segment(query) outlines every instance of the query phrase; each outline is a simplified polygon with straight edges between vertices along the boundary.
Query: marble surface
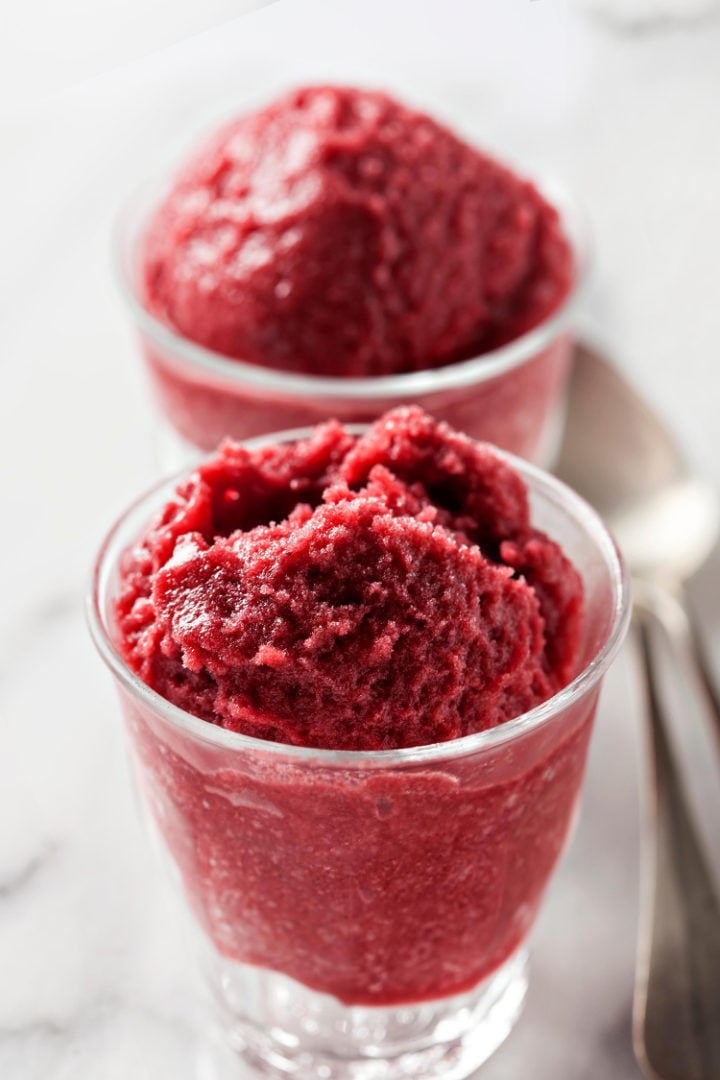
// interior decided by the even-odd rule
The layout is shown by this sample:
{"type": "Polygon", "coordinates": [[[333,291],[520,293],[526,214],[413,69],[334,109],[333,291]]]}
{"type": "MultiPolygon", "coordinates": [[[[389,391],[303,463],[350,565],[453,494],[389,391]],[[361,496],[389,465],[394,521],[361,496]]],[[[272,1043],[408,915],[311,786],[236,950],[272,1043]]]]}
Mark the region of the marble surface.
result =
{"type": "MultiPolygon", "coordinates": [[[[103,533],[127,502],[155,477],[153,417],[129,328],[109,270],[109,233],[115,209],[132,186],[167,161],[203,126],[250,99],[301,79],[336,78],[386,85],[454,120],[469,135],[564,178],[588,207],[596,238],[595,282],[584,315],[677,433],[696,466],[720,486],[717,266],[720,151],[715,135],[720,88],[718,18],[643,23],[629,32],[598,3],[455,0],[450,4],[370,0],[285,0],[224,27],[52,98],[0,111],[0,235],[2,512],[0,722],[0,1075],[5,1080],[203,1080],[234,1075],[233,1062],[204,1035],[204,1006],[191,961],[182,946],[176,903],[144,840],[133,805],[113,688],[87,637],[81,610],[89,566],[103,533]]],[[[640,701],[632,654],[627,649],[607,680],[591,755],[584,807],[576,837],[552,887],[534,938],[532,983],[525,1015],[509,1041],[481,1073],[489,1079],[630,1080],[638,1075],[631,1052],[629,1022],[638,890],[640,701]]],[[[695,592],[715,655],[720,644],[718,559],[701,573],[695,592]]],[[[691,744],[688,754],[698,770],[706,753],[691,744]]]]}

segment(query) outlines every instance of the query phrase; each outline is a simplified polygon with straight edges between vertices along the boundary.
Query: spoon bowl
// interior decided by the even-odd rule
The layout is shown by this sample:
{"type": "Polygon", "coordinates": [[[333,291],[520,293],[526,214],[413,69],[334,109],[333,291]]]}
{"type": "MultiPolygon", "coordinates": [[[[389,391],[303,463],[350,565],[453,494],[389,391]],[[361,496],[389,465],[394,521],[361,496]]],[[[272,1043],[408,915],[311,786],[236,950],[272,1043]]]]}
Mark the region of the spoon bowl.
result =
{"type": "Polygon", "coordinates": [[[567,483],[582,493],[604,518],[613,531],[634,576],[668,583],[686,580],[702,565],[714,546],[720,531],[720,500],[712,487],[692,475],[673,436],[635,391],[601,355],[584,345],[576,349],[569,391],[567,421],[556,472],[567,483]]]}

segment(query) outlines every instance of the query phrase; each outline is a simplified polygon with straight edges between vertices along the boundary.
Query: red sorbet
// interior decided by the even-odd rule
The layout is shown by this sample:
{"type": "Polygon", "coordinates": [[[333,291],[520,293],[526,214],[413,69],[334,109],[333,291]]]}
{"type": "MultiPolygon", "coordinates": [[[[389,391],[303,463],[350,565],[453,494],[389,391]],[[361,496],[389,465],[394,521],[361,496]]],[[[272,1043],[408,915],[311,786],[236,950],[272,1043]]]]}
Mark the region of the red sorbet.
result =
{"type": "Polygon", "coordinates": [[[476,355],[514,339],[546,318],[567,297],[573,278],[573,259],[556,212],[533,186],[429,118],[381,93],[326,86],[300,89],[222,128],[187,161],[149,224],[144,246],[144,301],[151,312],[186,337],[227,356],[276,369],[328,376],[379,376],[439,366],[476,355]]]}
{"type": "MultiPolygon", "coordinates": [[[[555,543],[530,525],[525,484],[500,456],[411,407],[389,413],[358,439],[332,421],[303,441],[253,451],[229,444],[191,475],[122,558],[116,612],[119,645],[133,670],[164,697],[212,724],[285,743],[356,750],[414,746],[494,727],[546,698],[574,676],[579,659],[583,593],[579,576],[555,543]]],[[[234,748],[190,734],[129,694],[123,699],[147,801],[182,877],[192,908],[222,956],[286,975],[349,1004],[384,1006],[435,999],[469,990],[498,968],[527,937],[548,879],[563,847],[579,791],[598,690],[580,696],[559,718],[496,746],[426,761],[294,756],[260,741],[234,748]]]]}
{"type": "Polygon", "coordinates": [[[418,408],[406,407],[385,415],[362,438],[354,439],[336,422],[320,426],[308,440],[252,451],[230,443],[178,488],[176,497],[123,559],[123,586],[117,609],[124,653],[133,669],[159,694],[198,717],[242,733],[293,744],[344,750],[374,750],[430,744],[489,728],[535,706],[563,686],[573,674],[581,613],[581,580],[555,543],[530,526],[525,488],[519,476],[489,448],[436,423],[418,408]]]}

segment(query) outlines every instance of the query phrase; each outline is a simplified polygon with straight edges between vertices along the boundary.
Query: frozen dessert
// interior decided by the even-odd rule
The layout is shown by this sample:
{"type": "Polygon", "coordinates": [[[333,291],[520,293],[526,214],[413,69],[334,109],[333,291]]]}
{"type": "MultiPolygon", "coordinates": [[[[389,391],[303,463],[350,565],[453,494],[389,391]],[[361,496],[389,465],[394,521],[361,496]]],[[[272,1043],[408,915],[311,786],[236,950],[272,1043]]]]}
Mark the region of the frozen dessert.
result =
{"type": "Polygon", "coordinates": [[[226,124],[186,160],[151,219],[143,242],[143,302],[151,313],[187,338],[225,356],[284,371],[327,376],[381,376],[438,367],[485,352],[514,339],[542,321],[568,296],[574,277],[573,258],[556,211],[531,184],[434,121],[382,93],[336,86],[296,89],[262,109],[226,124]]]}
{"type": "Polygon", "coordinates": [[[357,754],[352,751],[413,747],[439,740],[437,747],[455,747],[458,737],[502,725],[563,687],[578,669],[584,600],[579,575],[554,541],[532,526],[525,483],[506,460],[411,406],[386,414],[359,438],[332,421],[302,440],[251,450],[229,443],[188,477],[123,553],[114,604],[117,646],[131,669],[164,698],[201,719],[194,735],[128,694],[123,698],[145,796],[178,867],[196,916],[223,958],[283,974],[350,1004],[391,1005],[441,998],[471,989],[496,970],[524,941],[565,840],[580,786],[597,693],[582,696],[554,721],[494,747],[459,750],[435,760],[357,754]],[[260,738],[229,747],[217,726],[260,738]],[[313,748],[350,750],[338,758],[313,748]]]}
{"type": "Polygon", "coordinates": [[[519,476],[489,448],[436,423],[418,408],[406,407],[386,415],[361,438],[353,438],[336,422],[325,423],[308,440],[255,450],[228,443],[178,488],[175,498],[126,556],[118,615],[125,654],[133,669],[162,696],[198,717],[242,733],[293,744],[342,750],[375,750],[430,744],[492,727],[535,706],[565,684],[574,672],[581,614],[580,579],[556,544],[530,526],[526,492],[519,476]]]}
{"type": "Polygon", "coordinates": [[[332,415],[342,422],[371,422],[391,408],[412,401],[458,429],[543,464],[551,457],[571,355],[570,302],[582,277],[582,258],[567,240],[567,223],[534,185],[459,138],[446,127],[379,92],[322,85],[296,90],[255,112],[228,123],[196,149],[148,206],[129,216],[129,242],[121,257],[154,393],[169,424],[173,463],[189,463],[227,437],[242,439],[278,430],[315,425],[332,415]],[[455,362],[474,359],[470,372],[455,362]],[[512,355],[497,351],[509,343],[512,355]]]}

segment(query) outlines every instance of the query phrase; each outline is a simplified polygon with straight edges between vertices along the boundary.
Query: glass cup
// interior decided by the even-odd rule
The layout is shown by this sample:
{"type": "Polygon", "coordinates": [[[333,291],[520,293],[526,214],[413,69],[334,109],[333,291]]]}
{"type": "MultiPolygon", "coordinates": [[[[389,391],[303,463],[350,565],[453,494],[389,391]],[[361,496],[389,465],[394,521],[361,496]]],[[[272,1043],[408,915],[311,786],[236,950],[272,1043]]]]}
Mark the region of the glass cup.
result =
{"type": "Polygon", "coordinates": [[[216,727],[171,705],[137,678],[117,650],[113,611],[121,555],[172,493],[175,481],[157,487],[137,502],[112,529],[98,556],[89,613],[92,636],[117,683],[138,783],[149,819],[201,930],[203,963],[229,1040],[253,1074],[339,1080],[467,1077],[504,1040],[519,1014],[525,993],[527,940],[550,876],[563,850],[575,814],[601,682],[623,639],[629,616],[628,583],[618,551],[599,517],[573,491],[532,465],[508,457],[528,485],[533,522],[560,544],[583,578],[587,606],[577,677],[555,696],[507,724],[453,741],[410,749],[370,752],[316,750],[259,740],[216,727]]]}
{"type": "Polygon", "coordinates": [[[129,201],[119,216],[115,232],[115,260],[121,289],[135,324],[161,423],[158,433],[160,461],[168,471],[193,463],[229,436],[241,441],[274,431],[311,426],[332,416],[344,423],[368,423],[399,404],[415,403],[457,429],[546,467],[554,460],[562,427],[565,392],[574,342],[573,327],[588,268],[587,231],[582,213],[565,192],[551,183],[537,186],[557,210],[573,250],[575,275],[569,295],[547,319],[509,343],[471,359],[438,368],[392,376],[365,378],[331,378],[277,371],[220,355],[182,336],[146,310],[141,294],[142,248],[147,222],[167,187],[167,182],[145,186],[129,201]]]}

